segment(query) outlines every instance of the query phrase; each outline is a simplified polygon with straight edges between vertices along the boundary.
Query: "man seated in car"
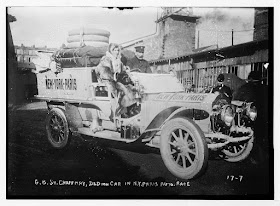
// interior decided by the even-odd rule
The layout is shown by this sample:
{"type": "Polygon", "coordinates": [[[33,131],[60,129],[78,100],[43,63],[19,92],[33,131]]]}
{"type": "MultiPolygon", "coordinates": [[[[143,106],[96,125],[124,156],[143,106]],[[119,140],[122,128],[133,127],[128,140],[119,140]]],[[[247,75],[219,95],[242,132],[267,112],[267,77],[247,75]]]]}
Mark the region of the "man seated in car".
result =
{"type": "Polygon", "coordinates": [[[152,71],[148,62],[144,58],[144,54],[145,46],[136,46],[135,49],[135,56],[127,61],[127,65],[130,69],[130,71],[135,72],[148,73],[152,73],[152,71]]]}

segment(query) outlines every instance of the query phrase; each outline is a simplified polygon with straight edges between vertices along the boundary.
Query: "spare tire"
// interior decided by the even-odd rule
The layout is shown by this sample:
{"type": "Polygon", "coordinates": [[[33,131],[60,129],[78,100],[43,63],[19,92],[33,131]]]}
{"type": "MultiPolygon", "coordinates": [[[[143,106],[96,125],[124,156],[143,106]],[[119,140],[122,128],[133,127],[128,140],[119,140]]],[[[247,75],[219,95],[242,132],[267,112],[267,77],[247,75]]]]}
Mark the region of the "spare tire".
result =
{"type": "Polygon", "coordinates": [[[67,42],[69,43],[74,42],[81,42],[81,40],[86,41],[93,41],[102,42],[109,43],[109,37],[98,35],[72,35],[74,36],[70,36],[67,38],[67,42]]]}
{"type": "Polygon", "coordinates": [[[84,28],[80,29],[74,29],[69,31],[68,34],[70,36],[85,34],[86,35],[99,35],[103,36],[108,37],[110,36],[110,32],[105,30],[92,28],[84,28]]]}
{"type": "Polygon", "coordinates": [[[109,45],[109,44],[104,42],[90,41],[85,41],[81,44],[80,42],[72,42],[67,44],[67,48],[77,48],[83,46],[101,47],[108,47],[109,45]]]}

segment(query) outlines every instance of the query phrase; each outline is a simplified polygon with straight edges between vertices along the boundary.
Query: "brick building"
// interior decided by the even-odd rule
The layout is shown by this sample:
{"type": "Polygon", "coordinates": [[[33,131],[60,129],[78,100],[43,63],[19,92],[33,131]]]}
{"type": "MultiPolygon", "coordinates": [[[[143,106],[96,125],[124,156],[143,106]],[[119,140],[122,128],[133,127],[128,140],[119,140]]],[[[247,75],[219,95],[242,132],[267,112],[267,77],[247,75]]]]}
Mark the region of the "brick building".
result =
{"type": "Polygon", "coordinates": [[[253,36],[253,40],[256,41],[262,40],[269,39],[268,30],[268,10],[267,8],[255,8],[254,25],[254,27],[255,31],[253,36]]]}
{"type": "Polygon", "coordinates": [[[19,76],[20,74],[20,79],[22,86],[22,90],[23,98],[27,98],[33,97],[36,93],[37,95],[37,80],[36,75],[34,72],[36,69],[35,64],[31,61],[39,56],[37,56],[37,51],[41,51],[42,50],[51,52],[55,50],[56,49],[51,49],[46,47],[48,46],[42,47],[35,47],[35,45],[31,46],[33,47],[28,47],[21,44],[21,46],[15,46],[14,48],[16,56],[17,62],[17,72],[19,76]]]}
{"type": "Polygon", "coordinates": [[[162,17],[157,20],[159,29],[155,35],[138,39],[125,44],[124,48],[132,49],[135,45],[140,43],[146,45],[145,58],[149,61],[153,71],[162,73],[167,72],[171,69],[175,70],[178,78],[184,86],[189,81],[196,85],[197,92],[206,86],[213,86],[219,73],[233,73],[242,79],[246,79],[249,73],[254,70],[261,71],[266,84],[268,83],[268,69],[263,67],[266,63],[270,62],[269,57],[269,43],[268,34],[269,22],[268,20],[269,8],[255,8],[254,37],[253,41],[245,43],[222,48],[218,48],[216,45],[195,49],[195,41],[196,21],[199,17],[193,16],[191,10],[187,8],[187,11],[178,9],[174,12],[165,11],[162,17]]]}
{"type": "Polygon", "coordinates": [[[163,13],[161,17],[156,21],[157,25],[157,30],[155,34],[128,42],[122,44],[124,49],[134,50],[134,46],[138,44],[146,45],[145,54],[144,58],[149,61],[152,60],[166,58],[183,55],[184,54],[190,54],[195,47],[195,36],[196,20],[200,18],[193,15],[191,8],[165,8],[163,13]]]}

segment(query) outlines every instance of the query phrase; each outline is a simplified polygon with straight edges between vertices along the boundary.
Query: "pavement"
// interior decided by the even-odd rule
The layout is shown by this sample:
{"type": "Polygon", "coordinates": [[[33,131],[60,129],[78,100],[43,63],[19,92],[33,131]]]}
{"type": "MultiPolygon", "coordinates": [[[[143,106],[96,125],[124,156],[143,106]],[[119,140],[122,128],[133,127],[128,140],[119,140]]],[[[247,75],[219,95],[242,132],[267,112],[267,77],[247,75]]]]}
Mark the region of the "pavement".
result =
{"type": "Polygon", "coordinates": [[[268,153],[263,162],[255,164],[249,158],[242,162],[230,163],[217,158],[215,154],[211,154],[206,171],[202,176],[188,181],[176,178],[168,171],[164,165],[158,150],[153,148],[141,147],[135,148],[128,144],[119,144],[115,142],[101,140],[96,138],[92,141],[83,141],[78,134],[72,137],[70,145],[66,149],[58,150],[52,149],[46,138],[45,125],[45,120],[47,113],[46,102],[28,102],[8,110],[7,153],[7,198],[88,198],[92,199],[101,198],[157,198],[164,199],[168,198],[191,199],[273,199],[273,165],[268,153]]]}

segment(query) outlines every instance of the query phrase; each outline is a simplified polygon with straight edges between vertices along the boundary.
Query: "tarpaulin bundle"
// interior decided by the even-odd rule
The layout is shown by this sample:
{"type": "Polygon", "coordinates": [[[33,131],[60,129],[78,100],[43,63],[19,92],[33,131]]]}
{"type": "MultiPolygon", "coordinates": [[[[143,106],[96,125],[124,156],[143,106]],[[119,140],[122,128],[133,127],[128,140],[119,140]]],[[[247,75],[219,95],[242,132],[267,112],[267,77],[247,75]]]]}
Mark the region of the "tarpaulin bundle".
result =
{"type": "Polygon", "coordinates": [[[81,57],[63,58],[59,58],[55,59],[59,62],[60,62],[62,68],[66,68],[81,67],[93,67],[98,65],[100,61],[101,57],[97,57],[99,58],[84,56],[86,57],[81,57]]]}
{"type": "Polygon", "coordinates": [[[107,50],[108,50],[108,47],[101,47],[83,46],[85,47],[71,48],[66,48],[56,51],[53,55],[54,58],[65,58],[82,57],[86,57],[86,56],[95,58],[99,58],[105,55],[107,50]]]}
{"type": "Polygon", "coordinates": [[[86,46],[99,47],[108,47],[109,45],[109,43],[96,41],[82,41],[80,42],[72,42],[67,44],[67,48],[72,48],[70,49],[75,48],[73,49],[86,46]]]}

